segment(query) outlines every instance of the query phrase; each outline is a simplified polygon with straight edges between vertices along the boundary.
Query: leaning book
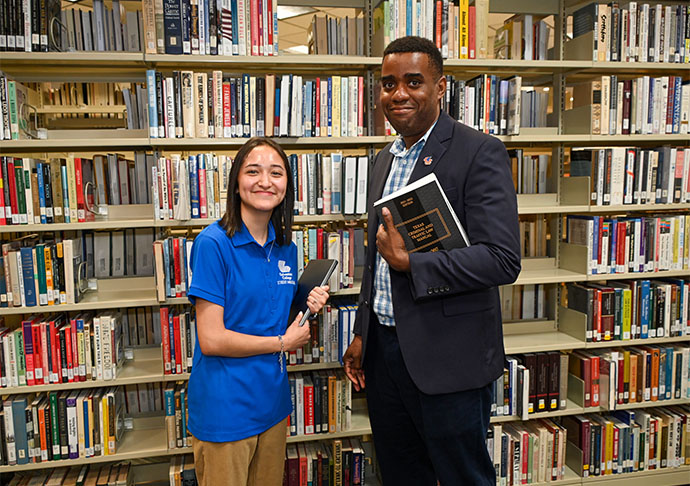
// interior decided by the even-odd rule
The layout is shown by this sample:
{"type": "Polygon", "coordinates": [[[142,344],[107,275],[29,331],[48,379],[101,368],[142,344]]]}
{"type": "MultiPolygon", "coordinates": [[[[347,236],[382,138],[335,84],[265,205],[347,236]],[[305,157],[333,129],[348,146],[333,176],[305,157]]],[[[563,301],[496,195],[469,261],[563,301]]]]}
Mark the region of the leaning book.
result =
{"type": "Polygon", "coordinates": [[[387,207],[391,212],[395,226],[403,237],[408,252],[448,250],[470,246],[466,233],[451,206],[434,173],[432,173],[376,201],[374,206],[380,221],[383,221],[382,212],[383,207],[387,207]]]}

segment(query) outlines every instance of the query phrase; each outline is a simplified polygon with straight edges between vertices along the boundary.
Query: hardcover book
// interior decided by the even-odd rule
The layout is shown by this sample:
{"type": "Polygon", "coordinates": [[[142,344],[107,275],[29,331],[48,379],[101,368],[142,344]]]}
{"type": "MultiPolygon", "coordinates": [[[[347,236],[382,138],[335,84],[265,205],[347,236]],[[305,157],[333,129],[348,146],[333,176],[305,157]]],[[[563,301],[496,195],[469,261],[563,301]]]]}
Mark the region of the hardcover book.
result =
{"type": "Polygon", "coordinates": [[[390,210],[395,226],[402,235],[406,248],[410,252],[448,250],[455,248],[463,248],[470,245],[466,233],[451,206],[434,173],[432,173],[375,202],[374,206],[380,221],[383,221],[381,210],[386,207],[390,210]]]}

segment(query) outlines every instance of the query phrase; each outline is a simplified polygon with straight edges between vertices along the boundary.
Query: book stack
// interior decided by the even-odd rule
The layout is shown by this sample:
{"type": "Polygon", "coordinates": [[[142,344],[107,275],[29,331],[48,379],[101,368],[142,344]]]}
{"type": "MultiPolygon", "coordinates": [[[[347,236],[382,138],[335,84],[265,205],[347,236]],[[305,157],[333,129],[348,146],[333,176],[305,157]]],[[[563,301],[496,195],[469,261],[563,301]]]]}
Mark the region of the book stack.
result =
{"type": "Polygon", "coordinates": [[[125,409],[128,416],[146,415],[152,412],[163,412],[163,385],[160,383],[143,383],[141,384],[125,385],[125,409]]]}
{"type": "Polygon", "coordinates": [[[128,486],[133,483],[134,477],[129,463],[120,462],[115,464],[97,464],[56,468],[46,471],[16,472],[7,486],[20,486],[24,484],[59,486],[86,485],[106,484],[116,486],[128,486]]]}
{"type": "Polygon", "coordinates": [[[220,3],[213,0],[202,0],[186,2],[143,0],[143,28],[145,52],[149,54],[167,54],[265,56],[278,55],[278,13],[276,0],[224,0],[220,3]]]}
{"type": "Polygon", "coordinates": [[[566,442],[570,431],[553,420],[547,419],[540,419],[523,423],[515,422],[504,424],[492,424],[489,428],[486,441],[490,456],[493,462],[496,475],[496,484],[509,486],[533,483],[544,483],[563,480],[566,469],[566,442]]]}
{"type": "Polygon", "coordinates": [[[561,425],[567,429],[568,452],[567,463],[569,467],[583,477],[604,476],[642,471],[676,468],[690,464],[688,432],[685,425],[690,419],[690,407],[682,405],[660,408],[653,408],[637,410],[620,410],[610,414],[590,414],[563,417],[561,425]]]}
{"type": "Polygon", "coordinates": [[[572,314],[585,323],[586,341],[591,342],[677,337],[690,335],[690,323],[688,319],[688,290],[690,283],[682,279],[665,279],[645,280],[630,280],[612,281],[600,284],[585,284],[567,283],[567,307],[578,314],[572,314]]]}
{"type": "Polygon", "coordinates": [[[167,220],[171,219],[186,220],[203,218],[218,219],[225,213],[226,200],[224,196],[227,189],[228,174],[232,163],[232,157],[210,153],[184,156],[177,154],[172,154],[168,157],[160,157],[155,165],[151,167],[152,197],[155,220],[167,220]]]}
{"type": "Polygon", "coordinates": [[[546,21],[544,17],[531,14],[516,14],[506,19],[503,25],[497,29],[494,37],[493,54],[495,59],[531,60],[547,60],[552,26],[546,21]]]}
{"type": "Polygon", "coordinates": [[[657,77],[643,76],[631,79],[621,79],[615,74],[572,85],[572,109],[564,111],[567,133],[590,133],[596,135],[665,134],[688,134],[688,121],[690,117],[690,82],[684,80],[679,76],[665,76],[657,77]]]}
{"type": "Polygon", "coordinates": [[[187,382],[178,381],[177,383],[166,383],[163,393],[163,404],[165,412],[165,423],[167,435],[167,443],[168,449],[191,447],[191,435],[187,429],[188,411],[187,404],[187,382]]]}
{"type": "Polygon", "coordinates": [[[460,0],[459,5],[447,1],[423,0],[406,4],[392,0],[382,0],[375,8],[373,14],[373,27],[372,50],[374,55],[381,55],[385,47],[392,41],[408,35],[421,36],[434,42],[444,58],[456,59],[490,58],[490,50],[488,33],[489,17],[489,0],[460,0]]]}
{"type": "Polygon", "coordinates": [[[589,59],[594,61],[690,63],[690,54],[687,50],[690,34],[687,19],[690,14],[690,9],[686,4],[674,3],[649,4],[634,1],[630,2],[592,3],[578,9],[572,14],[573,30],[573,39],[566,44],[566,59],[589,59]]]}
{"type": "Polygon", "coordinates": [[[125,347],[130,347],[160,345],[162,341],[161,335],[160,314],[159,308],[155,307],[139,307],[123,309],[122,316],[124,339],[125,347]]]}
{"type": "Polygon", "coordinates": [[[172,458],[171,457],[169,471],[169,482],[170,486],[198,486],[196,475],[193,455],[179,455],[172,458]]]}
{"type": "Polygon", "coordinates": [[[162,302],[167,298],[183,297],[186,296],[190,285],[192,276],[189,261],[193,239],[184,237],[169,237],[163,240],[156,240],[153,245],[154,251],[156,286],[158,300],[162,302]]]}
{"type": "Polygon", "coordinates": [[[341,370],[323,370],[310,372],[297,372],[289,375],[290,390],[293,407],[288,420],[288,428],[287,432],[289,436],[306,436],[316,434],[325,434],[342,432],[352,429],[352,388],[351,383],[341,370]]]}
{"type": "Polygon", "coordinates": [[[220,71],[207,72],[176,71],[166,74],[153,70],[147,70],[149,135],[154,138],[222,138],[264,136],[315,137],[351,137],[364,135],[364,78],[360,76],[336,76],[305,79],[301,75],[291,74],[258,76],[249,74],[233,74],[220,71]]]}
{"type": "Polygon", "coordinates": [[[446,75],[447,83],[446,95],[442,100],[442,109],[455,119],[482,132],[497,135],[516,135],[520,134],[521,118],[521,105],[524,95],[521,91],[522,81],[521,76],[513,76],[504,78],[491,74],[482,74],[466,81],[456,79],[451,75],[446,75]]]}
{"type": "Polygon", "coordinates": [[[683,270],[689,268],[688,247],[688,215],[674,215],[654,217],[607,218],[599,216],[588,216],[568,215],[566,219],[566,243],[586,247],[586,273],[592,275],[600,275],[614,273],[662,272],[672,270],[683,270]]]}
{"type": "Polygon", "coordinates": [[[568,354],[555,351],[546,353],[527,353],[523,355],[506,356],[506,364],[503,375],[494,382],[492,397],[491,416],[509,416],[525,419],[531,414],[548,411],[561,410],[565,409],[567,405],[568,387],[568,354]]]}
{"type": "Polygon", "coordinates": [[[358,306],[341,303],[325,304],[322,311],[318,314],[317,319],[310,320],[312,341],[301,348],[288,353],[287,360],[288,365],[296,365],[318,363],[342,363],[342,357],[352,340],[354,322],[358,306]]]}
{"type": "Polygon", "coordinates": [[[589,176],[591,180],[591,204],[600,206],[634,204],[659,204],[682,203],[690,201],[690,148],[665,146],[660,148],[648,149],[629,147],[616,147],[596,149],[583,148],[571,150],[571,176],[589,176]]]}
{"type": "Polygon", "coordinates": [[[309,477],[314,484],[346,484],[365,485],[365,464],[368,459],[361,440],[354,438],[329,441],[311,442],[295,444],[288,444],[286,451],[285,470],[285,480],[289,486],[309,483],[309,477]]]}
{"type": "Polygon", "coordinates": [[[164,374],[182,374],[191,372],[196,339],[196,316],[192,307],[188,306],[178,309],[167,307],[160,307],[160,321],[162,325],[162,348],[164,374]]]}
{"type": "Polygon", "coordinates": [[[502,309],[502,318],[504,322],[507,321],[525,319],[545,319],[547,315],[546,311],[547,305],[545,288],[543,284],[529,284],[525,285],[514,285],[505,287],[503,286],[499,287],[502,309]]]}
{"type": "Polygon", "coordinates": [[[142,21],[141,11],[136,10],[126,10],[120,0],[114,0],[111,7],[105,5],[104,0],[94,0],[92,5],[88,6],[81,5],[69,8],[58,0],[37,0],[30,2],[20,2],[13,8],[8,4],[4,4],[0,16],[0,51],[46,52],[51,51],[126,51],[141,52],[140,36],[142,21]],[[62,28],[56,29],[52,27],[57,20],[62,28]]]}
{"type": "Polygon", "coordinates": [[[345,214],[349,215],[367,213],[367,199],[368,175],[370,162],[368,156],[350,156],[335,152],[329,155],[320,153],[290,154],[289,159],[295,191],[295,215],[345,214]]]}
{"type": "Polygon", "coordinates": [[[363,56],[365,47],[364,16],[357,16],[353,17],[347,16],[340,18],[335,17],[314,15],[307,31],[309,54],[324,55],[334,55],[363,56]]]}
{"type": "Polygon", "coordinates": [[[519,223],[521,250],[522,257],[546,257],[548,250],[547,244],[551,237],[548,221],[545,216],[538,215],[521,216],[519,223]]]}
{"type": "Polygon", "coordinates": [[[124,403],[122,387],[93,389],[57,391],[27,395],[12,395],[4,397],[3,404],[2,438],[3,453],[7,450],[7,456],[2,458],[5,465],[23,464],[70,459],[76,459],[117,454],[117,446],[122,434],[124,403]]]}
{"type": "Polygon", "coordinates": [[[517,194],[541,194],[551,192],[547,190],[547,176],[551,170],[551,154],[541,153],[525,153],[526,151],[522,149],[512,149],[507,152],[511,160],[511,164],[513,179],[517,194]]]}
{"type": "Polygon", "coordinates": [[[8,387],[43,385],[55,383],[70,383],[97,380],[113,380],[117,378],[124,360],[124,349],[121,314],[116,312],[96,315],[85,313],[71,317],[61,314],[48,316],[40,315],[31,315],[22,320],[19,328],[13,331],[3,327],[0,331],[0,338],[2,345],[0,349],[0,369],[2,374],[0,384],[3,388],[8,387]]]}

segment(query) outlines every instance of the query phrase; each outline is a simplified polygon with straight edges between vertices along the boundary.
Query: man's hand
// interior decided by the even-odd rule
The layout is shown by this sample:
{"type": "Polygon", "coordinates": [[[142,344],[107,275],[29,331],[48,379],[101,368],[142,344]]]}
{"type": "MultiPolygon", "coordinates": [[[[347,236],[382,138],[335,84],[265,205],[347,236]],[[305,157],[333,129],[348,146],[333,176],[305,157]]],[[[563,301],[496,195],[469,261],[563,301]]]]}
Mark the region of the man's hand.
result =
{"type": "Polygon", "coordinates": [[[353,340],[343,357],[344,369],[347,376],[353,384],[356,391],[359,391],[365,388],[365,379],[364,372],[361,367],[362,347],[362,341],[361,336],[355,335],[353,340]]]}
{"type": "Polygon", "coordinates": [[[395,226],[389,209],[384,207],[382,210],[384,225],[380,225],[376,235],[376,240],[378,251],[388,264],[392,268],[397,271],[406,272],[410,272],[409,254],[405,248],[404,240],[395,226]]]}

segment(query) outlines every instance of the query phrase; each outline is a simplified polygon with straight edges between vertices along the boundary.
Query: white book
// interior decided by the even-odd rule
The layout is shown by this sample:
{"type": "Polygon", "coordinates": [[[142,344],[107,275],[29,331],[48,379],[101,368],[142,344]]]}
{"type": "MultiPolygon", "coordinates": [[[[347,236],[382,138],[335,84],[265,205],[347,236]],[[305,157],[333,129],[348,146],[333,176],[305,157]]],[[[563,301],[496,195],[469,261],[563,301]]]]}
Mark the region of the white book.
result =
{"type": "Polygon", "coordinates": [[[356,182],[357,161],[356,157],[345,157],[343,164],[344,173],[343,201],[343,214],[355,214],[356,182]]]}
{"type": "Polygon", "coordinates": [[[281,85],[280,104],[280,117],[279,136],[288,136],[290,133],[288,123],[288,112],[290,104],[291,95],[290,82],[290,75],[282,75],[281,85]]]}
{"type": "Polygon", "coordinates": [[[95,258],[94,263],[94,274],[96,278],[103,278],[111,276],[111,261],[110,257],[111,253],[110,248],[110,232],[94,232],[94,254],[95,258]]]}
{"type": "Polygon", "coordinates": [[[112,349],[111,326],[111,317],[104,315],[100,317],[101,345],[101,363],[103,370],[103,380],[113,380],[113,360],[112,349]]]}
{"type": "Polygon", "coordinates": [[[93,316],[94,340],[93,338],[94,346],[94,354],[95,362],[92,363],[94,369],[91,374],[98,380],[103,380],[103,373],[104,369],[103,364],[102,338],[101,321],[100,316],[93,316]]]}
{"type": "Polygon", "coordinates": [[[623,196],[625,176],[625,147],[613,147],[612,150],[611,164],[610,201],[610,205],[623,205],[623,196]]]}
{"type": "MultiPolygon", "coordinates": [[[[110,249],[111,257],[110,255],[111,269],[110,276],[115,277],[120,277],[125,276],[126,263],[125,258],[125,238],[124,231],[120,230],[110,232],[110,249]]],[[[103,234],[108,235],[108,233],[104,233],[103,234]]]]}
{"type": "Polygon", "coordinates": [[[367,212],[367,199],[368,175],[369,159],[365,156],[360,156],[358,159],[357,172],[356,195],[355,214],[363,214],[367,212]]]}
{"type": "Polygon", "coordinates": [[[340,136],[344,137],[348,136],[348,126],[349,122],[348,118],[349,112],[349,78],[346,76],[342,76],[340,79],[341,86],[340,91],[341,98],[340,107],[340,126],[341,130],[340,132],[340,136]]]}

